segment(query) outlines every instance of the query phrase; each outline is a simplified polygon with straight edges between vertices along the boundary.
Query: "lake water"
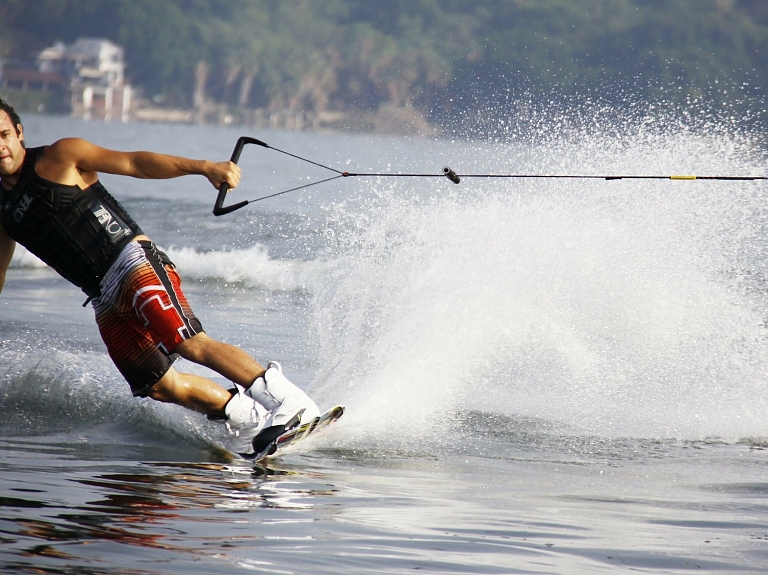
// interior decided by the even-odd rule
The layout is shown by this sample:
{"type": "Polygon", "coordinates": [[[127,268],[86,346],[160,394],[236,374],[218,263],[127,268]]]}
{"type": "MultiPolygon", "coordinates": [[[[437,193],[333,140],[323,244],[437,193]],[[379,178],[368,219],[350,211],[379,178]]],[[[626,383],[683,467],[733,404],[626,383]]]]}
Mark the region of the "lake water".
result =
{"type": "MultiPolygon", "coordinates": [[[[768,568],[768,245],[768,190],[765,183],[646,180],[465,179],[457,186],[443,178],[348,178],[259,202],[217,219],[210,213],[217,192],[200,176],[160,182],[103,176],[104,183],[179,266],[190,301],[210,336],[242,346],[263,362],[274,360],[324,408],[341,402],[349,409],[343,419],[315,440],[257,469],[221,457],[222,426],[181,408],[135,399],[107,357],[82,294],[18,248],[0,303],[0,572],[156,575],[175,573],[606,573],[765,572],[768,568]]],[[[440,173],[444,164],[461,173],[766,175],[766,155],[740,137],[639,123],[636,129],[568,132],[525,144],[387,138],[376,136],[250,131],[238,128],[102,123],[28,115],[25,126],[31,147],[73,134],[116,149],[145,149],[200,158],[227,159],[241,134],[342,171],[440,173]]],[[[334,174],[260,146],[247,146],[242,156],[243,182],[227,201],[253,199],[334,174]]],[[[214,375],[185,361],[178,369],[214,375]]]]}

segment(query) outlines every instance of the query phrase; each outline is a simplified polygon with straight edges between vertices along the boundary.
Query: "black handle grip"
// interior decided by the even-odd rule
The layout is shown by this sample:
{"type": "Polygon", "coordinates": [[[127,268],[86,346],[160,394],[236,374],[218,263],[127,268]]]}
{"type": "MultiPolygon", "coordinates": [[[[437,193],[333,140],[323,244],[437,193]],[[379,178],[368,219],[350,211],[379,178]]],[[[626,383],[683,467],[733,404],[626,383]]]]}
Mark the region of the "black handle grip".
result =
{"type": "Polygon", "coordinates": [[[461,183],[460,182],[460,177],[450,168],[446,166],[446,167],[443,168],[443,172],[446,177],[454,183],[457,184],[461,183]]]}
{"type": "MultiPolygon", "coordinates": [[[[244,201],[225,207],[223,205],[225,199],[229,188],[228,184],[225,182],[220,186],[218,195],[214,204],[213,213],[217,217],[234,211],[248,204],[248,201],[244,201]]],[[[243,136],[238,139],[231,156],[230,161],[236,164],[240,157],[242,150],[246,144],[255,144],[269,149],[269,145],[257,139],[251,137],[243,136]]]]}

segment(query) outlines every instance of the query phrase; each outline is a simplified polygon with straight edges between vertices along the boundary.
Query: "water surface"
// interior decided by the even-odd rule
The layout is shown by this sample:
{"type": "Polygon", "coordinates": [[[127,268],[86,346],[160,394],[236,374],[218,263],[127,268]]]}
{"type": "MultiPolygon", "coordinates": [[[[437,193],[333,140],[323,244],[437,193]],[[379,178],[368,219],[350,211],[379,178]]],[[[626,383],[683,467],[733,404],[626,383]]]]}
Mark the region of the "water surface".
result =
{"type": "MultiPolygon", "coordinates": [[[[221,219],[210,214],[216,192],[202,177],[152,183],[105,176],[104,182],[180,267],[189,299],[210,335],[244,347],[262,361],[275,360],[324,407],[346,403],[347,415],[314,442],[256,469],[222,456],[222,426],[181,408],[134,399],[106,355],[83,295],[18,249],[0,303],[0,569],[5,573],[399,573],[417,570],[436,573],[763,572],[768,566],[768,504],[765,188],[763,183],[636,181],[464,180],[458,187],[443,179],[344,179],[249,206],[221,219]]],[[[765,174],[765,156],[741,136],[691,134],[678,128],[647,126],[625,135],[564,135],[533,144],[408,140],[370,136],[265,132],[249,135],[342,171],[439,172],[445,164],[462,173],[634,173],[765,174]]],[[[197,157],[226,158],[245,129],[86,122],[32,115],[25,119],[30,146],[74,134],[117,149],[149,149],[197,157]]],[[[244,181],[230,201],[253,198],[327,176],[321,169],[254,147],[243,154],[244,181]]],[[[218,378],[203,368],[182,361],[178,368],[218,378]]]]}

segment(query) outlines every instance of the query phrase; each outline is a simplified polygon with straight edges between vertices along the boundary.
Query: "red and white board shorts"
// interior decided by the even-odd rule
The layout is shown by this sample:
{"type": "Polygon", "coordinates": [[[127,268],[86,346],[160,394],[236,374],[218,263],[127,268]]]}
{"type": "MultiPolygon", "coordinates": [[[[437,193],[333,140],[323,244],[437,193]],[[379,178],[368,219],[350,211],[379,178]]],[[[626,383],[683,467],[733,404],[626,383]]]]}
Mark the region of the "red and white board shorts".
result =
{"type": "Polygon", "coordinates": [[[181,289],[181,281],[171,260],[150,241],[133,241],[125,247],[107,273],[101,283],[101,294],[92,300],[97,324],[111,359],[128,382],[135,396],[145,396],[149,390],[168,370],[175,359],[172,354],[181,342],[203,331],[202,326],[189,305],[181,289]]]}

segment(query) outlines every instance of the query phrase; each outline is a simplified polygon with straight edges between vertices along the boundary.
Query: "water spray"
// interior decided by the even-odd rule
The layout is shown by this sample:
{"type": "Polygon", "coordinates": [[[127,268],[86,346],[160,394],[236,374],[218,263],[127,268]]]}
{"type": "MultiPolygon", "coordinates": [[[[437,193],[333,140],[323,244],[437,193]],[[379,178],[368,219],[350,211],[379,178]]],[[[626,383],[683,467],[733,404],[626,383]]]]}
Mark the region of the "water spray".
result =
{"type": "Polygon", "coordinates": [[[721,176],[673,175],[599,175],[563,174],[464,174],[460,176],[448,166],[444,167],[441,173],[373,173],[369,172],[359,173],[338,170],[334,168],[271,146],[262,141],[252,137],[242,136],[238,140],[229,161],[237,164],[245,144],[254,144],[283,154],[324,169],[336,174],[330,177],[250,200],[242,201],[225,207],[223,204],[229,187],[227,183],[222,183],[213,210],[214,215],[219,216],[238,210],[246,205],[346,177],[375,177],[428,178],[432,177],[445,178],[458,185],[462,178],[509,179],[589,179],[612,180],[632,179],[637,180],[688,180],[749,181],[768,180],[768,176],[721,176]]]}

